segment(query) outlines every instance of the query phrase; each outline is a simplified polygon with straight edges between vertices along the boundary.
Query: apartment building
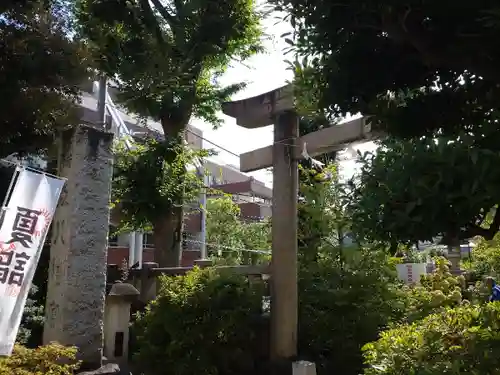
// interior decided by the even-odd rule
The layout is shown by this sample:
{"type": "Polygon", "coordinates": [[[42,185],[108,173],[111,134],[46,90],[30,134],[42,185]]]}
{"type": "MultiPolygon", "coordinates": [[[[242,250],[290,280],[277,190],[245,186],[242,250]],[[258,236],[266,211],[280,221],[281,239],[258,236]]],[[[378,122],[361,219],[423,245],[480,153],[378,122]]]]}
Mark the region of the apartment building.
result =
{"type": "MultiPolygon", "coordinates": [[[[272,190],[263,183],[240,171],[236,166],[220,164],[207,159],[202,166],[209,176],[209,186],[215,189],[231,195],[233,199],[240,207],[243,219],[252,220],[259,220],[271,216],[271,208],[272,190]]],[[[154,246],[151,234],[135,232],[111,236],[109,240],[108,257],[108,264],[122,264],[125,258],[129,263],[154,261],[154,246]],[[134,259],[129,259],[129,254],[134,254],[134,259]]],[[[113,95],[113,89],[109,89],[107,121],[108,128],[120,136],[124,130],[134,137],[139,138],[147,134],[162,135],[162,125],[157,122],[149,120],[145,123],[118,106],[112,103],[113,95]]],[[[184,247],[182,265],[187,266],[192,265],[195,260],[200,258],[200,246],[195,239],[201,239],[202,231],[202,216],[200,210],[188,210],[184,224],[184,234],[192,241],[186,241],[184,247]]],[[[94,86],[90,83],[83,87],[83,91],[81,99],[82,118],[85,122],[96,123],[98,119],[97,107],[98,103],[94,86]]],[[[186,132],[186,142],[195,149],[201,149],[203,145],[203,133],[200,129],[190,126],[186,132]]],[[[112,233],[119,220],[120,213],[115,211],[111,216],[110,228],[112,233]]],[[[195,204],[192,208],[197,208],[200,204],[195,204]]]]}

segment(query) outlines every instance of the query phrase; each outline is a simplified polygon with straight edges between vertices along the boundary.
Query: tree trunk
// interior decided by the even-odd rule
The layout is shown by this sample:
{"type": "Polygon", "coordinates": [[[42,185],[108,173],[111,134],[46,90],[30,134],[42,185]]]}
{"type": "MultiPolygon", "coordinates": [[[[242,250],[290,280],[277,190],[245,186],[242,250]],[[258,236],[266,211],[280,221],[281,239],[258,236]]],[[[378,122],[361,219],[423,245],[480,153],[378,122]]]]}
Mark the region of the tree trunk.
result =
{"type": "Polygon", "coordinates": [[[181,265],[182,253],[183,206],[178,207],[174,207],[172,211],[168,212],[163,216],[158,218],[153,224],[153,239],[155,247],[155,262],[159,264],[160,267],[178,267],[181,265]]]}
{"type": "MultiPolygon", "coordinates": [[[[184,198],[182,195],[173,205],[171,210],[163,213],[157,218],[153,224],[153,239],[155,246],[155,261],[161,267],[180,267],[182,258],[182,238],[184,210],[184,198]]],[[[183,121],[175,122],[163,118],[162,123],[165,139],[171,140],[176,139],[181,143],[184,139],[183,132],[186,127],[183,121]]]]}

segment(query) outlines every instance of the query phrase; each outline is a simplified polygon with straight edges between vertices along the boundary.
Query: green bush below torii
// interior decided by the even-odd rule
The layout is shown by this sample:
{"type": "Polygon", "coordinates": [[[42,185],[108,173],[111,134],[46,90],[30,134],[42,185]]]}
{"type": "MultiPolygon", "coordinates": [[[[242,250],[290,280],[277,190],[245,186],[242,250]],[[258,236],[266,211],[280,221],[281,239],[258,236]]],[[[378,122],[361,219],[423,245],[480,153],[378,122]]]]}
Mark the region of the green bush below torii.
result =
{"type": "MultiPolygon", "coordinates": [[[[249,283],[246,277],[221,272],[214,269],[197,269],[185,276],[161,278],[158,298],[149,305],[145,313],[140,315],[134,326],[138,349],[135,356],[135,362],[140,364],[145,374],[156,374],[166,368],[179,375],[186,375],[203,373],[222,375],[262,373],[267,359],[268,331],[268,319],[262,312],[263,285],[259,283],[249,283]]],[[[335,369],[344,375],[357,375],[363,366],[361,348],[364,344],[377,339],[380,330],[403,317],[405,306],[398,297],[395,271],[387,264],[385,256],[379,253],[363,252],[363,256],[344,259],[336,256],[332,249],[332,256],[323,255],[317,263],[301,263],[299,277],[299,354],[301,358],[316,361],[319,375],[330,373],[335,369]]]]}

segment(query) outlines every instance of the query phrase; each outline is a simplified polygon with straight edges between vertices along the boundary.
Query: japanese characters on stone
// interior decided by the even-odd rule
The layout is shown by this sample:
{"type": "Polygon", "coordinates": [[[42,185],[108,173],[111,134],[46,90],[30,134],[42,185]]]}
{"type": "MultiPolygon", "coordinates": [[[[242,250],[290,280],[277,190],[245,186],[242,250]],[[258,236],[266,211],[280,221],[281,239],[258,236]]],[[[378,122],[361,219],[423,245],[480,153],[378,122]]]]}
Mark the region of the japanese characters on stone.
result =
{"type": "Polygon", "coordinates": [[[33,239],[37,226],[38,221],[41,211],[21,207],[17,207],[17,211],[11,232],[11,238],[4,243],[10,245],[0,253],[0,284],[6,284],[11,287],[21,287],[23,283],[25,275],[25,267],[31,257],[26,251],[31,249],[33,245],[33,239]]]}

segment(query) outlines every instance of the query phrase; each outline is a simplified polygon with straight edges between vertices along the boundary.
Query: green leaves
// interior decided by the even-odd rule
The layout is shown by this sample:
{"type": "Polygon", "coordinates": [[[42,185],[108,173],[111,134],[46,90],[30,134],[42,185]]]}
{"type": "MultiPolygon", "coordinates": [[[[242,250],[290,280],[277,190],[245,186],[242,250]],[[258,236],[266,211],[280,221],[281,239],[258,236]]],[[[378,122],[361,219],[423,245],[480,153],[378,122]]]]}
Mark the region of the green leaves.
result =
{"type": "Polygon", "coordinates": [[[370,249],[360,250],[360,257],[353,256],[341,261],[333,257],[320,259],[317,263],[302,262],[299,275],[299,356],[315,362],[317,367],[318,374],[323,375],[338,373],[349,375],[362,373],[363,361],[360,349],[365,343],[376,340],[380,331],[401,317],[404,306],[398,298],[394,269],[388,266],[386,258],[383,253],[370,249]]]}
{"type": "Polygon", "coordinates": [[[6,1],[0,7],[0,34],[2,41],[0,48],[1,117],[0,124],[2,135],[0,142],[2,157],[17,152],[22,154],[43,151],[53,145],[56,132],[78,122],[80,118],[77,108],[78,87],[86,78],[89,61],[82,45],[76,41],[69,39],[63,12],[64,1],[28,1],[14,2],[6,1]]]}
{"type": "Polygon", "coordinates": [[[403,325],[382,333],[379,340],[364,347],[366,363],[369,367],[365,370],[364,375],[383,375],[416,374],[428,375],[441,374],[477,374],[492,375],[497,374],[500,363],[498,342],[500,335],[498,318],[500,311],[500,303],[491,303],[480,306],[466,306],[449,309],[430,316],[423,320],[409,325],[403,325]]]}
{"type": "Polygon", "coordinates": [[[116,179],[117,193],[128,201],[126,217],[140,226],[154,225],[158,261],[161,266],[177,265],[180,259],[180,244],[183,215],[182,205],[189,201],[190,197],[183,195],[195,186],[191,174],[184,172],[187,161],[181,135],[185,130],[191,118],[195,116],[209,122],[215,127],[221,124],[219,114],[222,104],[245,85],[238,84],[225,87],[217,81],[233,60],[244,60],[261,50],[261,38],[260,13],[256,11],[254,0],[191,0],[185,1],[169,0],[165,1],[155,0],[77,0],[76,17],[79,22],[79,33],[88,43],[98,64],[98,68],[117,83],[119,101],[131,112],[143,118],[152,118],[160,122],[166,141],[165,145],[149,144],[146,151],[129,162],[122,164],[127,176],[124,180],[116,179]],[[170,140],[177,142],[176,147],[170,140]]]}
{"type": "Polygon", "coordinates": [[[186,165],[194,163],[197,159],[209,155],[206,150],[194,151],[186,147],[175,140],[160,142],[153,139],[148,139],[142,144],[135,144],[133,148],[129,150],[124,143],[117,143],[115,151],[115,166],[113,178],[113,187],[112,202],[119,207],[122,217],[121,227],[132,229],[150,229],[152,223],[156,218],[164,216],[182,197],[183,202],[188,203],[198,197],[199,192],[203,185],[202,179],[193,171],[186,171],[186,165]]]}
{"type": "Polygon", "coordinates": [[[161,120],[166,134],[168,125],[184,128],[193,114],[216,125],[221,121],[215,115],[223,101],[242,86],[223,87],[216,81],[234,59],[243,60],[262,50],[261,41],[260,13],[256,12],[254,0],[208,1],[144,1],[140,0],[128,1],[117,0],[109,1],[79,0],[77,15],[80,22],[80,34],[90,41],[101,68],[111,77],[117,76],[122,102],[133,112],[161,120]]]}
{"type": "MultiPolygon", "coordinates": [[[[241,216],[241,212],[239,206],[229,197],[209,199],[207,202],[207,220],[206,224],[208,248],[209,254],[217,260],[222,260],[228,264],[256,264],[256,263],[269,260],[269,256],[254,251],[263,251],[270,250],[270,223],[265,221],[263,222],[244,222],[245,218],[241,216]]],[[[254,217],[249,220],[255,220],[254,217]]]]}
{"type": "Polygon", "coordinates": [[[160,286],[157,299],[150,304],[144,314],[139,317],[133,328],[136,335],[139,349],[134,358],[140,372],[148,375],[163,373],[167,370],[180,375],[203,374],[251,374],[260,373],[258,359],[267,354],[262,346],[265,339],[262,309],[263,286],[259,283],[251,283],[243,276],[221,272],[214,269],[195,269],[185,276],[160,278],[160,286]],[[189,359],[178,360],[188,353],[189,359]],[[205,346],[199,343],[210,343],[205,346]]]}
{"type": "Polygon", "coordinates": [[[500,74],[495,70],[499,63],[494,40],[500,33],[497,6],[486,2],[458,1],[449,6],[434,2],[416,5],[413,1],[385,2],[366,0],[333,2],[314,0],[305,2],[298,0],[272,0],[278,9],[287,12],[286,17],[294,20],[296,55],[310,58],[308,65],[311,71],[307,80],[316,80],[315,89],[319,94],[319,107],[327,109],[332,118],[360,112],[372,116],[372,125],[395,135],[406,137],[435,134],[439,129],[449,134],[489,121],[493,123],[499,115],[490,111],[498,106],[500,74]]]}
{"type": "MultiPolygon", "coordinates": [[[[168,367],[174,374],[255,374],[264,372],[260,365],[267,362],[268,354],[269,322],[262,312],[263,285],[257,281],[248,282],[248,278],[214,269],[196,269],[182,277],[161,277],[158,298],[149,305],[145,313],[141,314],[134,325],[133,332],[137,337],[138,351],[134,359],[140,370],[146,374],[156,374],[168,367]],[[178,360],[186,352],[190,353],[189,360],[178,360]],[[202,341],[211,345],[198,345],[202,341]]],[[[359,374],[363,367],[360,349],[362,345],[377,338],[379,330],[401,315],[401,309],[393,283],[395,279],[394,270],[387,265],[385,254],[368,250],[360,257],[350,259],[346,265],[331,258],[323,259],[315,265],[301,264],[299,282],[299,356],[314,361],[320,375],[331,374],[334,369],[344,374],[359,374]]]]}
{"type": "Polygon", "coordinates": [[[483,140],[466,136],[459,138],[424,139],[408,141],[388,140],[383,142],[375,155],[366,154],[361,162],[361,174],[354,182],[353,200],[350,209],[353,214],[353,224],[357,233],[370,241],[407,242],[415,242],[419,240],[429,240],[438,235],[447,236],[456,235],[462,239],[480,235],[491,238],[498,230],[496,222],[491,225],[485,222],[486,214],[495,209],[500,197],[497,188],[500,182],[500,177],[494,166],[500,162],[500,155],[482,147],[483,140]]]}
{"type": "Polygon", "coordinates": [[[489,241],[482,239],[476,242],[476,246],[473,247],[470,258],[467,262],[463,263],[463,267],[472,273],[472,276],[479,280],[487,276],[491,276],[500,281],[500,235],[497,234],[493,239],[489,241]]]}

